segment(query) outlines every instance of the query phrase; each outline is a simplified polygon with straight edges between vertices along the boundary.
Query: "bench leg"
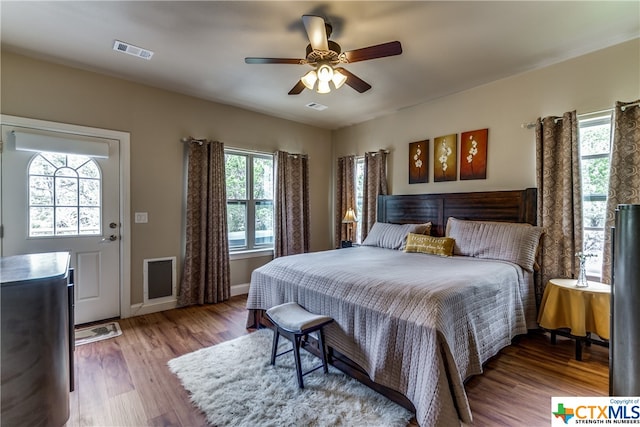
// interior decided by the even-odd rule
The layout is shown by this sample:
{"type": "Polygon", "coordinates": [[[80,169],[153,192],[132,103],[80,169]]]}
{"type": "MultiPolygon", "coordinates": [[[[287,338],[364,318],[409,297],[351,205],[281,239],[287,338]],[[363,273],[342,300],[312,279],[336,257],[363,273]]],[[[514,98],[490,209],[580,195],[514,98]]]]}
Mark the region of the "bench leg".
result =
{"type": "Polygon", "coordinates": [[[293,346],[294,344],[294,356],[296,368],[296,372],[298,381],[299,388],[302,389],[304,388],[302,370],[301,366],[300,353],[301,339],[301,335],[294,335],[293,346]]]}
{"type": "Polygon", "coordinates": [[[318,343],[320,348],[323,367],[323,370],[326,375],[328,372],[327,359],[326,350],[324,344],[323,329],[321,328],[318,332],[318,339],[319,337],[318,343]]]}
{"type": "Polygon", "coordinates": [[[272,345],[271,361],[270,362],[271,365],[275,365],[276,354],[278,345],[279,337],[279,332],[277,328],[274,332],[274,337],[272,345]]]}

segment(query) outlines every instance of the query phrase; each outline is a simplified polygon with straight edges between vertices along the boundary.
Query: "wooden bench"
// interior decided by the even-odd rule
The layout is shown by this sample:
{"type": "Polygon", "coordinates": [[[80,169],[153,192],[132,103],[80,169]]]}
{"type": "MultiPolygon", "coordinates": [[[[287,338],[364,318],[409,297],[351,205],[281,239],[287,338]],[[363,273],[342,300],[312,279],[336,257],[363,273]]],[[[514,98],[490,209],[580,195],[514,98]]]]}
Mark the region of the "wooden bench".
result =
{"type": "Polygon", "coordinates": [[[274,337],[271,356],[271,365],[275,365],[275,358],[293,351],[299,388],[304,388],[303,376],[323,367],[324,374],[328,373],[327,359],[323,336],[323,327],[333,321],[332,317],[310,313],[298,304],[294,302],[290,302],[275,306],[266,311],[266,315],[275,327],[274,337]],[[318,342],[321,354],[322,364],[303,373],[302,371],[300,357],[300,349],[303,337],[318,330],[318,342]],[[280,334],[292,342],[293,348],[276,355],[280,334]]]}

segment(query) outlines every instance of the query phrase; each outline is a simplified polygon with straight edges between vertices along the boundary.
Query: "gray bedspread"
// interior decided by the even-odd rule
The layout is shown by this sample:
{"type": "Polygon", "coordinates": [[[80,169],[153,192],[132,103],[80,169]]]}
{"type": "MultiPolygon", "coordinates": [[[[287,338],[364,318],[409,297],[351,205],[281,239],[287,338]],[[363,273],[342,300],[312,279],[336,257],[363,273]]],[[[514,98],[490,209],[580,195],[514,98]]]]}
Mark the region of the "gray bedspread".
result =
{"type": "Polygon", "coordinates": [[[418,423],[422,426],[448,426],[471,422],[472,418],[464,387],[464,379],[482,372],[482,364],[511,342],[512,337],[527,332],[526,307],[530,304],[532,278],[519,266],[506,262],[463,257],[442,257],[365,246],[278,258],[253,272],[247,304],[248,309],[265,309],[293,300],[312,312],[332,316],[336,321],[326,329],[326,343],[347,356],[362,367],[374,381],[401,392],[414,404],[418,423]]]}

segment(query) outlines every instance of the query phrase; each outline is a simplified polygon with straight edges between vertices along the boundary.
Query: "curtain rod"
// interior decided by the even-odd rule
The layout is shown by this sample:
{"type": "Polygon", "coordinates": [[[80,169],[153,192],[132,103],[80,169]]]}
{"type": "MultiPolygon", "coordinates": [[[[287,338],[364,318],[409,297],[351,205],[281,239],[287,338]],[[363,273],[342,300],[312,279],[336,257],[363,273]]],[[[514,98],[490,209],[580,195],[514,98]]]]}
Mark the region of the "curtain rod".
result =
{"type": "MultiPolygon", "coordinates": [[[[580,114],[577,114],[577,117],[582,117],[595,115],[600,114],[613,112],[613,107],[608,109],[580,114]]],[[[536,122],[530,122],[528,123],[522,123],[520,128],[526,129],[530,129],[536,127],[536,122]]],[[[640,105],[640,102],[636,102],[638,103],[629,104],[621,107],[622,112],[627,108],[640,105]]],[[[562,117],[557,117],[554,120],[554,124],[562,120],[562,117]]]]}
{"type": "Polygon", "coordinates": [[[183,137],[179,140],[184,143],[188,143],[192,142],[196,143],[201,146],[206,142],[208,142],[209,141],[205,138],[195,138],[190,136],[188,137],[183,137]]]}

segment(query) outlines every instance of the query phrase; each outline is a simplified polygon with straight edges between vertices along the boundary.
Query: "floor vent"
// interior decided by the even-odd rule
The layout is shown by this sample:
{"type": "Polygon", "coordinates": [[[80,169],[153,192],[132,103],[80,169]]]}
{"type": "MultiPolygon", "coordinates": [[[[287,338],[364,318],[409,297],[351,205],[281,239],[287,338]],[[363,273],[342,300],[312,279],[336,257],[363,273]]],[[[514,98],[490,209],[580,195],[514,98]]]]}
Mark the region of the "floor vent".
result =
{"type": "Polygon", "coordinates": [[[176,257],[165,257],[167,258],[145,259],[144,262],[143,272],[144,292],[144,303],[158,303],[176,300],[176,257]]]}

